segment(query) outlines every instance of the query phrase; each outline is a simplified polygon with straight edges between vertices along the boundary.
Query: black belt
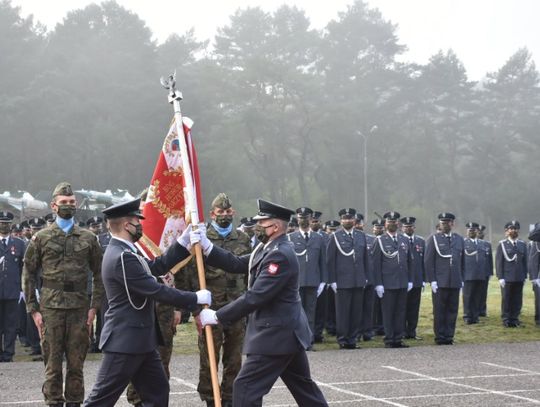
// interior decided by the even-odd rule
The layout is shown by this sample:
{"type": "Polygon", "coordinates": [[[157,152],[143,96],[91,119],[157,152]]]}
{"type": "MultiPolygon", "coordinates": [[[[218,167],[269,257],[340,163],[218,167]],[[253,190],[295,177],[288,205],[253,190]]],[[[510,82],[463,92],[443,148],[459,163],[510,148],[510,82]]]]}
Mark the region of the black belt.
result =
{"type": "Polygon", "coordinates": [[[66,292],[72,292],[85,291],[87,288],[87,282],[82,283],[74,282],[66,281],[68,282],[59,282],[48,280],[43,280],[43,284],[42,287],[45,288],[62,290],[66,292]]]}

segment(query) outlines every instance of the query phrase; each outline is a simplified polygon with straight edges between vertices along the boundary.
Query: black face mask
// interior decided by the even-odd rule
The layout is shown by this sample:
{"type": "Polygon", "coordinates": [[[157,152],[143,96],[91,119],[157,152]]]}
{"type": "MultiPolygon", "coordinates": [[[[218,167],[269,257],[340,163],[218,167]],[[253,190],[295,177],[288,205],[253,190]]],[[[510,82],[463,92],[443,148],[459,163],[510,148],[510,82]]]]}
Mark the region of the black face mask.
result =
{"type": "Polygon", "coordinates": [[[58,210],[57,215],[63,219],[71,219],[74,215],[76,211],[76,207],[75,205],[71,205],[67,204],[69,205],[58,205],[58,210]]]}
{"type": "Polygon", "coordinates": [[[134,224],[130,223],[128,224],[132,226],[135,228],[135,232],[133,234],[132,232],[128,230],[128,232],[130,235],[134,244],[136,242],[143,236],[143,229],[141,224],[134,224]]]}
{"type": "Polygon", "coordinates": [[[258,225],[256,225],[254,229],[255,235],[258,240],[262,243],[265,244],[270,240],[270,236],[266,235],[266,229],[275,225],[269,225],[265,227],[258,225]]]}
{"type": "Polygon", "coordinates": [[[300,227],[304,229],[308,228],[310,224],[309,220],[305,219],[307,220],[299,220],[298,222],[300,227]]]}
{"type": "Polygon", "coordinates": [[[233,216],[231,215],[216,215],[216,222],[220,227],[225,228],[229,227],[232,222],[233,218],[233,216]]]}
{"type": "Polygon", "coordinates": [[[9,234],[11,229],[11,225],[8,223],[0,223],[0,234],[9,234]]]}

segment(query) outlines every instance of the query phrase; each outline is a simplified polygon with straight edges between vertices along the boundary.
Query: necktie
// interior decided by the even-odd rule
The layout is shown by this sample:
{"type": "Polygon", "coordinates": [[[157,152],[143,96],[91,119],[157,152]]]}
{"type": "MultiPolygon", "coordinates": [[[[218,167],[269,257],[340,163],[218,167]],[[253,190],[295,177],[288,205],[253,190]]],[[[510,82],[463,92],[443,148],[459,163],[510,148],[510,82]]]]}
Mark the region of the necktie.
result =
{"type": "Polygon", "coordinates": [[[394,243],[397,243],[397,237],[395,236],[392,237],[394,243]]]}
{"type": "Polygon", "coordinates": [[[414,240],[411,236],[411,238],[409,238],[410,244],[413,245],[414,244],[414,240]]]}
{"type": "Polygon", "coordinates": [[[6,238],[2,238],[2,241],[1,246],[4,251],[7,249],[7,240],[6,238]]]}
{"type": "Polygon", "coordinates": [[[309,239],[309,234],[308,232],[304,232],[304,236],[306,243],[309,239]]]}

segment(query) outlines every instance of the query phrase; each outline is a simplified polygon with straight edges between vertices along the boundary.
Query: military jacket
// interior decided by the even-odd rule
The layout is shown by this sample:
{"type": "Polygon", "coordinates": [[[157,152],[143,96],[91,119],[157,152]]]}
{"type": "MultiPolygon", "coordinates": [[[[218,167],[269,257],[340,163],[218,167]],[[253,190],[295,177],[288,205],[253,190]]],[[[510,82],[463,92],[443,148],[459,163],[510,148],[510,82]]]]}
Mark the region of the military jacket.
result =
{"type": "Polygon", "coordinates": [[[530,280],[532,280],[540,278],[540,246],[539,242],[531,241],[529,246],[528,265],[529,276],[530,280]]]}
{"type": "Polygon", "coordinates": [[[413,287],[422,287],[426,277],[424,261],[425,247],[425,239],[422,237],[417,235],[413,235],[412,238],[404,234],[402,236],[408,240],[411,254],[411,263],[412,279],[413,287]]]}
{"type": "Polygon", "coordinates": [[[464,238],[464,253],[465,257],[464,268],[464,277],[465,281],[481,280],[485,280],[486,276],[492,274],[493,262],[491,250],[490,246],[485,244],[483,240],[479,239],[473,240],[469,238],[464,238]]]}
{"type": "Polygon", "coordinates": [[[366,238],[367,249],[368,255],[368,267],[369,273],[368,271],[367,281],[368,279],[367,285],[374,285],[373,266],[373,250],[375,242],[377,237],[373,235],[367,234],[365,234],[366,238]]]}
{"type": "Polygon", "coordinates": [[[496,273],[498,279],[504,279],[508,282],[523,282],[527,276],[527,247],[524,241],[518,239],[515,246],[511,243],[509,239],[504,239],[499,242],[496,254],[496,273]]]}
{"type": "Polygon", "coordinates": [[[296,353],[302,346],[305,350],[311,343],[311,332],[301,302],[298,283],[299,265],[292,243],[283,234],[265,245],[259,244],[251,255],[237,256],[218,247],[214,247],[207,258],[208,263],[235,273],[249,273],[249,288],[241,297],[217,311],[218,320],[225,324],[237,321],[248,314],[248,319],[243,350],[245,354],[283,355],[296,353]]]}
{"type": "Polygon", "coordinates": [[[293,243],[295,252],[300,266],[299,273],[299,283],[300,287],[318,287],[320,283],[328,281],[328,274],[326,268],[326,246],[324,238],[316,232],[309,232],[309,237],[307,241],[301,230],[288,235],[288,239],[293,243]]]}
{"type": "Polygon", "coordinates": [[[39,311],[40,307],[63,309],[79,308],[88,306],[87,281],[89,269],[93,276],[93,285],[91,307],[99,309],[104,290],[101,278],[101,272],[102,250],[95,235],[91,232],[74,225],[68,235],[54,222],[52,225],[36,233],[32,238],[24,256],[23,281],[28,313],[34,310],[39,311]],[[38,305],[35,293],[40,269],[42,269],[43,286],[41,290],[41,300],[38,305]]]}
{"type": "Polygon", "coordinates": [[[353,228],[351,232],[352,237],[342,228],[337,230],[329,238],[327,250],[327,264],[330,283],[336,283],[338,289],[355,288],[365,287],[370,273],[369,259],[366,238],[364,233],[353,228]]]}
{"type": "Polygon", "coordinates": [[[21,276],[23,264],[23,260],[25,249],[25,244],[21,239],[10,236],[7,239],[7,243],[5,251],[0,244],[0,300],[18,300],[22,289],[21,286],[21,276]]]}
{"type": "Polygon", "coordinates": [[[411,259],[411,254],[408,240],[402,235],[396,235],[396,243],[388,233],[384,233],[376,238],[373,249],[373,258],[374,286],[382,285],[386,289],[407,289],[408,282],[412,282],[411,259]]]}
{"type": "Polygon", "coordinates": [[[437,233],[432,235],[427,239],[424,260],[426,275],[429,282],[437,281],[438,287],[445,288],[461,288],[463,283],[464,263],[464,244],[462,236],[456,233],[451,233],[450,237],[442,233],[437,233]]]}
{"type": "MultiPolygon", "coordinates": [[[[226,304],[234,300],[244,293],[246,289],[246,279],[244,274],[239,274],[229,273],[221,268],[206,264],[205,267],[206,288],[212,293],[212,302],[211,309],[217,310],[226,304]]],[[[230,234],[223,238],[215,229],[211,224],[207,224],[207,237],[214,245],[222,248],[238,256],[249,254],[252,250],[249,236],[245,233],[237,230],[233,228],[230,234]]],[[[198,274],[195,259],[193,257],[186,267],[186,271],[181,271],[175,275],[176,287],[183,290],[191,291],[195,291],[199,290],[199,285],[198,274]]]]}

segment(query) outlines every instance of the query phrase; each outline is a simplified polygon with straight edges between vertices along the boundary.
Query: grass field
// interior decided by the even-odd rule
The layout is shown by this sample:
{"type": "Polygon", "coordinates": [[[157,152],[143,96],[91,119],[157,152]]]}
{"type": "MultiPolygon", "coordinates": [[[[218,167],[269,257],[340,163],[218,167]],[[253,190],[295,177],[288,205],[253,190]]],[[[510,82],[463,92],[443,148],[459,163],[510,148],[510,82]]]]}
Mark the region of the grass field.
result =
{"type": "MultiPolygon", "coordinates": [[[[462,320],[462,302],[461,298],[455,338],[455,344],[466,343],[474,344],[500,342],[519,342],[540,340],[540,327],[536,326],[534,320],[534,296],[530,281],[526,282],[524,287],[523,304],[521,319],[523,325],[518,328],[505,328],[502,324],[500,316],[501,293],[497,279],[491,278],[488,295],[488,316],[481,319],[480,324],[466,325],[462,320]]],[[[428,285],[422,295],[419,325],[416,334],[424,339],[420,341],[412,340],[406,342],[412,346],[425,346],[434,344],[431,291],[428,285]]],[[[190,354],[197,353],[197,333],[192,318],[189,324],[179,325],[174,344],[174,354],[190,354]]],[[[315,345],[315,350],[319,351],[339,348],[334,337],[325,335],[325,343],[315,345]]],[[[372,341],[359,343],[360,347],[370,348],[375,347],[384,347],[382,336],[376,336],[372,341]]]]}

